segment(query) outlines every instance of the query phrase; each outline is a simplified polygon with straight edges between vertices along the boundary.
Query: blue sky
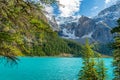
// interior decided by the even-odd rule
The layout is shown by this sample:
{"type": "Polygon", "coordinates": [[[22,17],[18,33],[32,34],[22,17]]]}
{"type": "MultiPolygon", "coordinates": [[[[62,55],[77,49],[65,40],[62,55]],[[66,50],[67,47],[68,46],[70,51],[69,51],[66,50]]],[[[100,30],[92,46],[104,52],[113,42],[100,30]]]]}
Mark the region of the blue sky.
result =
{"type": "Polygon", "coordinates": [[[82,15],[90,17],[92,17],[96,16],[99,12],[107,7],[108,7],[114,4],[117,0],[57,0],[59,1],[59,5],[61,6],[55,6],[54,4],[54,10],[53,10],[55,15],[60,16],[66,17],[73,16],[78,16],[82,15]]]}
{"type": "Polygon", "coordinates": [[[104,9],[106,4],[105,5],[105,1],[103,0],[83,0],[81,4],[80,10],[79,13],[81,15],[83,15],[91,17],[97,15],[97,13],[104,9]]]}

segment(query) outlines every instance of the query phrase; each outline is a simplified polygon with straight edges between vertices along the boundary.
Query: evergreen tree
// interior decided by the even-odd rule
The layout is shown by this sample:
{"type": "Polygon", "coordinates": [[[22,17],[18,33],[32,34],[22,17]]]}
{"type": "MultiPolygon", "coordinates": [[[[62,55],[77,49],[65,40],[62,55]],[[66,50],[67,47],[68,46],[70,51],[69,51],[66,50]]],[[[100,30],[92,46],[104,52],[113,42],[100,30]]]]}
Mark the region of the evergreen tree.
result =
{"type": "Polygon", "coordinates": [[[107,74],[107,69],[105,67],[104,61],[99,59],[98,57],[96,68],[97,68],[98,78],[98,80],[106,80],[107,79],[107,75],[106,72],[107,74]]]}
{"type": "Polygon", "coordinates": [[[82,53],[83,53],[82,56],[83,61],[83,65],[82,69],[79,73],[79,80],[106,80],[106,75],[107,77],[106,73],[106,70],[103,60],[98,59],[100,58],[100,54],[96,53],[98,52],[93,51],[90,45],[89,46],[89,42],[87,38],[84,50],[82,53]],[[95,56],[97,59],[94,59],[95,56]]]}
{"type": "MultiPolygon", "coordinates": [[[[45,31],[49,32],[52,31],[49,27],[49,31],[48,29],[49,25],[45,21],[47,20],[43,14],[41,8],[32,3],[31,4],[31,0],[0,0],[0,31],[0,55],[4,56],[8,58],[13,61],[17,60],[15,56],[19,53],[22,54],[21,50],[22,51],[29,53],[30,53],[29,48],[25,47],[28,46],[28,42],[23,40],[23,38],[33,37],[33,32],[39,33],[37,31],[37,30],[42,31],[40,34],[44,32],[45,31]],[[26,44],[26,45],[23,44],[27,43],[26,44]],[[35,25],[34,23],[35,21],[35,25]],[[41,16],[38,16],[39,15],[41,16]],[[40,25],[37,25],[38,24],[40,25]]],[[[52,0],[42,0],[42,2],[47,3],[51,3],[54,1],[52,0]]],[[[42,38],[40,37],[39,37],[40,39],[42,38]]]]}
{"type": "Polygon", "coordinates": [[[120,80],[120,19],[116,22],[118,22],[118,26],[112,29],[111,31],[113,34],[114,32],[116,36],[115,37],[113,45],[114,49],[113,55],[114,59],[113,63],[114,69],[114,76],[115,74],[114,80],[120,80]]]}
{"type": "Polygon", "coordinates": [[[85,50],[83,52],[83,65],[85,66],[83,66],[81,71],[80,72],[79,77],[80,75],[79,80],[98,80],[98,76],[97,69],[95,67],[95,62],[93,58],[94,57],[94,53],[89,44],[89,42],[87,38],[85,46],[85,50]]]}
{"type": "MultiPolygon", "coordinates": [[[[40,2],[35,3],[37,2],[33,0],[0,0],[0,39],[0,56],[3,56],[10,59],[10,60],[14,61],[16,60],[16,56],[50,56],[59,55],[63,53],[69,53],[78,56],[82,54],[78,54],[76,53],[81,53],[82,47],[82,46],[77,43],[63,39],[60,38],[57,33],[52,30],[46,17],[44,14],[44,9],[41,4],[37,4],[40,2]]],[[[39,1],[45,4],[51,4],[57,1],[53,0],[36,0],[39,1]]]]}

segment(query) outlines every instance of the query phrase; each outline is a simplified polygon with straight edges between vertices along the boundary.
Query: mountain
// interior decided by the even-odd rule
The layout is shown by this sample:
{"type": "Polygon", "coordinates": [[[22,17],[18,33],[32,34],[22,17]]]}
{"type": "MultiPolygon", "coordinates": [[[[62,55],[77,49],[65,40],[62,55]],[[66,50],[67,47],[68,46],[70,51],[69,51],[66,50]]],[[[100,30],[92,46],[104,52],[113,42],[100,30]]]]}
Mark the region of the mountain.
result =
{"type": "Polygon", "coordinates": [[[93,18],[97,21],[100,22],[101,21],[105,22],[108,26],[112,28],[116,26],[117,22],[116,21],[120,16],[120,2],[119,0],[116,4],[109,7],[103,10],[95,17],[93,18]]]}
{"type": "Polygon", "coordinates": [[[75,42],[64,39],[58,36],[57,32],[56,32],[58,29],[57,23],[54,17],[50,17],[49,14],[45,13],[41,8],[32,2],[30,2],[22,0],[10,0],[8,1],[0,1],[1,7],[3,8],[0,8],[0,19],[1,17],[0,24],[0,56],[4,56],[13,61],[15,61],[16,57],[14,56],[64,56],[68,55],[73,56],[80,56],[84,47],[83,46],[83,45],[78,44],[75,42]]]}
{"type": "MultiPolygon", "coordinates": [[[[120,2],[119,0],[116,4],[109,7],[103,10],[99,13],[98,14],[98,15],[92,18],[89,18],[85,16],[81,16],[80,18],[73,21],[73,20],[70,19],[72,18],[67,18],[68,21],[62,22],[63,23],[59,24],[60,28],[59,34],[60,36],[68,39],[72,39],[82,42],[84,42],[86,37],[90,39],[91,42],[95,42],[106,43],[113,41],[113,36],[115,36],[110,33],[112,32],[110,32],[113,27],[117,26],[117,22],[116,22],[119,17],[120,19],[120,2]]],[[[65,21],[65,18],[64,19],[65,21]]]]}
{"type": "Polygon", "coordinates": [[[44,14],[46,17],[49,24],[53,31],[59,31],[59,28],[56,20],[55,17],[46,11],[44,9],[44,14]]]}
{"type": "Polygon", "coordinates": [[[71,17],[59,17],[58,16],[57,21],[59,24],[60,31],[57,33],[64,38],[69,39],[78,39],[78,37],[76,37],[75,32],[75,27],[77,27],[77,23],[79,19],[80,18],[73,16],[69,16],[71,17]]]}

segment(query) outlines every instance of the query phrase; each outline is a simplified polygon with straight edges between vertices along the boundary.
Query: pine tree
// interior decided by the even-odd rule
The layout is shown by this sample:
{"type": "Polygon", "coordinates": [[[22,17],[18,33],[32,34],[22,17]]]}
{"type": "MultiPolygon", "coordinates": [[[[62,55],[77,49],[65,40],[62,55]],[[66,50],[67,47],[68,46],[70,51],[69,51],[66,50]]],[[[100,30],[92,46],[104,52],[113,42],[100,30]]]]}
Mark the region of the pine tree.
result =
{"type": "Polygon", "coordinates": [[[118,26],[112,29],[111,32],[111,33],[115,33],[116,36],[115,37],[113,45],[114,49],[113,55],[114,59],[113,57],[114,61],[113,60],[114,71],[114,76],[115,74],[114,80],[120,80],[120,19],[116,22],[118,22],[118,26]]]}
{"type": "Polygon", "coordinates": [[[105,65],[103,59],[99,59],[98,57],[96,68],[97,68],[98,78],[98,80],[106,80],[107,78],[107,68],[105,68],[105,65]]]}
{"type": "MultiPolygon", "coordinates": [[[[19,50],[19,52],[23,51],[27,53],[30,53],[29,46],[27,49],[28,44],[28,42],[26,46],[24,43],[26,43],[23,39],[24,35],[26,37],[33,37],[32,34],[36,32],[37,34],[39,29],[39,33],[41,30],[41,34],[44,31],[50,32],[50,29],[48,29],[49,26],[46,21],[46,24],[45,21],[47,20],[42,11],[41,8],[32,3],[31,0],[0,0],[0,6],[1,4],[0,9],[0,55],[3,56],[4,56],[13,61],[16,61],[17,58],[15,57],[18,53],[15,49],[19,50]],[[32,22],[36,21],[35,24],[32,22]]],[[[54,1],[52,0],[43,0],[41,1],[47,4],[47,3],[51,3],[54,1]]]]}
{"type": "Polygon", "coordinates": [[[79,80],[106,80],[107,75],[106,74],[106,70],[103,60],[101,60],[99,59],[101,55],[98,53],[92,50],[91,45],[90,47],[89,42],[87,38],[85,46],[83,53],[82,60],[83,58],[83,65],[82,69],[79,73],[79,80]],[[95,56],[97,59],[94,59],[95,56]]]}
{"type": "Polygon", "coordinates": [[[95,67],[95,62],[93,58],[94,57],[94,53],[89,44],[89,42],[87,38],[85,46],[85,50],[83,52],[83,65],[82,70],[80,70],[79,76],[79,80],[98,80],[98,76],[97,69],[95,67]]]}

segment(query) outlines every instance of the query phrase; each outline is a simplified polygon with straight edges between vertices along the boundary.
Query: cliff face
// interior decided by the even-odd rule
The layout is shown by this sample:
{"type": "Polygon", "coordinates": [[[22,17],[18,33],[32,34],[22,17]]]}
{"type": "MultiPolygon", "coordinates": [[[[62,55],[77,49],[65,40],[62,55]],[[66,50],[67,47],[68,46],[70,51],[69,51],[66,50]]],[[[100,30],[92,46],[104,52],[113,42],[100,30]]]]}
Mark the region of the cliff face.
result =
{"type": "Polygon", "coordinates": [[[59,25],[61,29],[59,32],[60,36],[61,36],[68,39],[74,39],[78,41],[83,42],[86,37],[90,39],[92,42],[95,41],[102,43],[107,43],[113,41],[113,36],[110,31],[111,31],[112,28],[116,26],[117,26],[117,22],[116,22],[119,17],[120,19],[120,2],[119,0],[116,4],[109,7],[101,11],[98,15],[93,18],[87,18],[89,17],[82,16],[77,20],[70,22],[70,20],[68,19],[72,19],[71,18],[67,18],[68,20],[68,22],[62,23],[59,25]]]}
{"type": "Polygon", "coordinates": [[[95,21],[87,17],[83,16],[79,19],[78,23],[75,34],[77,35],[75,36],[78,36],[82,38],[86,37],[84,36],[86,35],[90,35],[88,37],[91,38],[92,37],[91,34],[92,35],[94,30],[96,26],[95,22],[93,22],[95,21]]]}

